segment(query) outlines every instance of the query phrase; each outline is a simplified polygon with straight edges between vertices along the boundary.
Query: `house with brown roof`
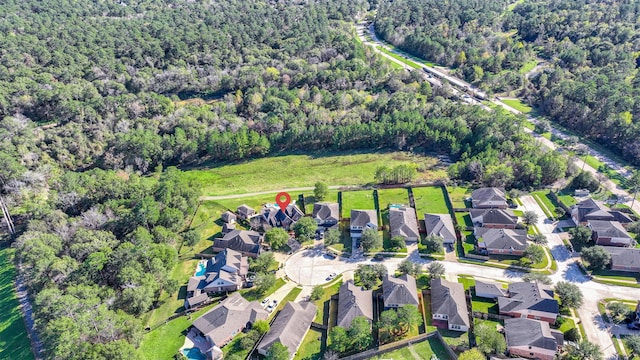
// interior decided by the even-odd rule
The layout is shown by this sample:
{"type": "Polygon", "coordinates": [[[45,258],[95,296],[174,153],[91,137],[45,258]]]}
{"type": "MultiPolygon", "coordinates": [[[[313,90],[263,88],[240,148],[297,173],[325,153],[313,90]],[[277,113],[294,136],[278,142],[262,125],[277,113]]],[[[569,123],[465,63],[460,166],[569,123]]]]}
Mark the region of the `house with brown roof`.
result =
{"type": "Polygon", "coordinates": [[[417,287],[416,282],[414,277],[407,274],[405,274],[399,277],[392,277],[388,275],[383,279],[382,287],[383,292],[384,309],[397,308],[407,305],[418,305],[419,303],[417,287]]]}
{"type": "Polygon", "coordinates": [[[470,324],[469,314],[463,284],[451,282],[440,278],[431,279],[431,299],[432,317],[435,326],[444,327],[450,330],[465,332],[469,330],[470,324]]]}
{"type": "Polygon", "coordinates": [[[520,317],[544,321],[554,325],[559,312],[559,306],[558,301],[554,299],[554,292],[546,285],[535,282],[521,282],[509,284],[507,297],[498,297],[499,314],[520,318],[520,317]]]}
{"type": "Polygon", "coordinates": [[[263,239],[261,234],[255,231],[245,230],[239,230],[235,229],[225,234],[220,238],[215,238],[211,249],[215,252],[221,252],[228,248],[239,252],[243,255],[255,258],[261,253],[261,244],[263,239]]]}
{"type": "Polygon", "coordinates": [[[350,234],[352,238],[359,239],[362,235],[363,231],[368,228],[378,231],[378,218],[376,210],[351,210],[350,219],[350,234]]]}
{"type": "Polygon", "coordinates": [[[498,228],[515,229],[518,222],[518,218],[510,209],[472,209],[470,212],[470,217],[474,225],[477,226],[491,228],[498,228]]]}
{"type": "Polygon", "coordinates": [[[338,296],[338,305],[337,326],[345,328],[349,328],[354,318],[361,316],[366,318],[371,324],[373,321],[373,299],[372,290],[365,290],[361,287],[355,285],[351,279],[340,286],[338,296]]]}
{"type": "Polygon", "coordinates": [[[473,191],[471,196],[472,200],[472,207],[479,209],[486,209],[491,208],[506,209],[508,206],[506,197],[505,193],[503,189],[492,187],[487,188],[480,188],[473,191]]]}
{"type": "Polygon", "coordinates": [[[288,302],[278,314],[271,325],[270,329],[257,346],[258,353],[266,356],[269,350],[274,343],[279,342],[287,348],[291,358],[293,358],[310,327],[316,314],[317,308],[313,303],[309,302],[298,303],[288,302]]]}
{"type": "Polygon", "coordinates": [[[477,240],[479,250],[487,254],[502,255],[513,255],[522,256],[528,245],[526,230],[512,229],[505,229],[478,227],[474,227],[474,234],[477,240]]]}
{"type": "Polygon", "coordinates": [[[238,219],[247,220],[252,217],[256,214],[256,211],[252,208],[245,204],[241,204],[243,205],[238,206],[236,211],[238,219]]]}
{"type": "Polygon", "coordinates": [[[631,245],[632,241],[632,237],[619,222],[615,221],[599,220],[589,220],[587,225],[592,231],[592,238],[597,245],[608,246],[614,246],[627,247],[631,245]]]}
{"type": "Polygon", "coordinates": [[[318,202],[314,204],[312,215],[313,219],[315,220],[319,227],[323,227],[327,229],[337,225],[339,221],[339,203],[322,202],[318,202]]]}
{"type": "Polygon", "coordinates": [[[447,214],[424,214],[425,220],[426,235],[429,236],[433,235],[438,236],[444,239],[443,244],[454,244],[457,238],[451,215],[447,214]]]}
{"type": "Polygon", "coordinates": [[[617,221],[625,226],[633,221],[629,216],[619,211],[610,209],[602,203],[589,198],[575,205],[571,209],[571,217],[576,225],[587,225],[589,221],[595,220],[610,221],[617,221]]]}
{"type": "Polygon", "coordinates": [[[557,352],[562,348],[564,337],[562,332],[550,328],[548,322],[534,320],[523,318],[515,318],[513,319],[505,319],[504,324],[504,330],[507,346],[507,350],[511,356],[520,356],[525,358],[545,360],[554,360],[557,352]]]}
{"type": "Polygon", "coordinates": [[[258,320],[265,320],[268,316],[268,312],[256,301],[249,302],[238,293],[233,293],[219,304],[201,316],[193,322],[193,327],[197,333],[206,339],[208,348],[207,353],[219,353],[220,349],[231,341],[233,337],[258,320]]]}
{"type": "Polygon", "coordinates": [[[610,264],[611,270],[619,271],[632,272],[640,272],[640,249],[634,248],[615,247],[607,246],[602,246],[611,256],[611,260],[610,264]]]}
{"type": "Polygon", "coordinates": [[[416,215],[415,209],[411,207],[403,207],[396,208],[390,208],[388,213],[389,221],[390,233],[392,237],[399,236],[404,238],[405,242],[411,243],[419,241],[420,235],[416,215]]]}

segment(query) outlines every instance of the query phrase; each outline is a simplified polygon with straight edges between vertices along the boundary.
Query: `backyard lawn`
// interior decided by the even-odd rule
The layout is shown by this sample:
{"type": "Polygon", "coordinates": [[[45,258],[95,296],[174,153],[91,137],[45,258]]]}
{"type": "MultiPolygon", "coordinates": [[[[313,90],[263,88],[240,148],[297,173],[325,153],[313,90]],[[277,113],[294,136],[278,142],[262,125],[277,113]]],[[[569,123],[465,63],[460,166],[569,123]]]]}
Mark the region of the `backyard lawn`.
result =
{"type": "Polygon", "coordinates": [[[373,195],[373,191],[369,190],[362,191],[346,191],[342,192],[342,218],[350,218],[350,214],[352,209],[364,210],[375,210],[374,200],[373,195]]]}
{"type": "MultiPolygon", "coordinates": [[[[328,287],[324,288],[324,293],[322,297],[314,302],[318,309],[314,322],[319,323],[324,323],[325,302],[327,310],[329,307],[329,303],[331,296],[338,293],[339,289],[342,284],[342,281],[339,281],[334,284],[328,287]]],[[[332,324],[328,324],[330,328],[332,324]]]]}
{"type": "Polygon", "coordinates": [[[443,188],[439,187],[420,187],[412,189],[414,197],[418,218],[423,218],[425,213],[449,214],[450,212],[445,200],[445,196],[443,188]]]}
{"type": "Polygon", "coordinates": [[[393,204],[398,205],[409,205],[408,190],[404,188],[398,188],[394,189],[382,189],[378,190],[379,204],[381,209],[386,209],[389,205],[393,204]]]}
{"type": "Polygon", "coordinates": [[[16,274],[16,270],[13,264],[13,249],[0,249],[0,358],[7,359],[34,359],[29,339],[27,335],[25,324],[19,309],[19,303],[14,290],[14,282],[16,274]]]}
{"type": "Polygon", "coordinates": [[[450,199],[454,208],[466,208],[471,206],[471,204],[465,202],[465,199],[471,196],[472,190],[464,187],[447,187],[450,199]]]}
{"type": "Polygon", "coordinates": [[[345,152],[314,155],[299,154],[275,156],[204,169],[192,169],[185,172],[184,176],[194,182],[197,188],[202,189],[202,194],[215,196],[275,190],[298,187],[312,187],[316,182],[321,181],[329,185],[363,185],[373,182],[376,169],[381,166],[388,166],[392,167],[400,164],[415,163],[421,169],[427,169],[417,175],[416,180],[432,180],[446,176],[446,172],[442,170],[432,170],[433,166],[437,163],[437,159],[416,155],[406,152],[388,152],[370,153],[345,152]]]}
{"type": "Polygon", "coordinates": [[[450,358],[445,348],[443,343],[434,336],[431,336],[426,340],[419,343],[414,343],[406,347],[390,352],[382,354],[372,358],[380,360],[384,359],[389,360],[400,360],[417,359],[430,360],[433,354],[440,360],[448,360],[450,358]]]}
{"type": "Polygon", "coordinates": [[[310,329],[307,333],[300,346],[293,360],[316,360],[322,358],[321,349],[321,341],[322,333],[314,330],[310,329]]]}

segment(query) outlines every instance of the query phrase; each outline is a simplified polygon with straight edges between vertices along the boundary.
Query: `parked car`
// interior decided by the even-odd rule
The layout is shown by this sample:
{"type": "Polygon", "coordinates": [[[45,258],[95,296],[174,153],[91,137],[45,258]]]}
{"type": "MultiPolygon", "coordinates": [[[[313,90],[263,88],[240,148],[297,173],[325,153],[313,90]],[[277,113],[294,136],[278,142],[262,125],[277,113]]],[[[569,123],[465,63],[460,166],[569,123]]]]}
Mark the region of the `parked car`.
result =
{"type": "Polygon", "coordinates": [[[329,281],[334,279],[337,275],[336,273],[331,273],[327,278],[326,280],[329,281]]]}
{"type": "Polygon", "coordinates": [[[264,306],[269,302],[269,298],[265,298],[261,303],[262,306],[264,306]]]}
{"type": "Polygon", "coordinates": [[[334,259],[338,256],[336,254],[330,251],[328,251],[325,255],[330,258],[333,259],[334,259]]]}
{"type": "Polygon", "coordinates": [[[266,311],[268,311],[270,313],[274,310],[275,306],[271,304],[268,307],[267,305],[266,311]]]}

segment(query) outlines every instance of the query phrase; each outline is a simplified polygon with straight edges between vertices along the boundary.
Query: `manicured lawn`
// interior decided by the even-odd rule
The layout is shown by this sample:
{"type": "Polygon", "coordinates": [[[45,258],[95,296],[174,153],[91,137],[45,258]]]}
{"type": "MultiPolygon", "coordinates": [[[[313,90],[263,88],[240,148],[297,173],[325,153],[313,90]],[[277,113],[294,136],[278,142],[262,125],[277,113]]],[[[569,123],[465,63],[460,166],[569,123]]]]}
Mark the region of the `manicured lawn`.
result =
{"type": "Polygon", "coordinates": [[[564,318],[563,317],[564,321],[560,327],[559,326],[558,330],[564,333],[568,331],[573,328],[576,328],[576,325],[573,319],[571,318],[564,318]]]}
{"type": "Polygon", "coordinates": [[[554,202],[551,198],[548,191],[538,191],[530,193],[538,203],[544,212],[546,216],[550,218],[554,218],[555,216],[554,212],[555,208],[559,205],[554,202]]]}
{"type": "Polygon", "coordinates": [[[464,276],[458,276],[458,283],[464,284],[463,285],[464,289],[467,290],[471,287],[474,286],[475,286],[475,281],[473,278],[464,276]]]}
{"type": "Polygon", "coordinates": [[[310,329],[307,333],[300,346],[294,358],[296,360],[316,360],[322,358],[321,349],[321,341],[322,333],[314,330],[310,329]]]}
{"type": "Polygon", "coordinates": [[[458,346],[464,344],[469,344],[469,337],[468,333],[464,332],[453,331],[446,329],[437,329],[443,338],[444,342],[449,345],[454,346],[458,346]]]}
{"type": "Polygon", "coordinates": [[[497,302],[487,299],[477,297],[473,294],[472,301],[472,310],[478,312],[487,313],[498,314],[498,307],[497,302]]]}
{"type": "MultiPolygon", "coordinates": [[[[202,189],[202,195],[223,195],[278,190],[285,188],[300,187],[311,187],[318,181],[322,181],[329,185],[361,185],[373,182],[376,169],[380,166],[395,166],[400,164],[415,163],[422,169],[429,169],[438,161],[433,158],[416,155],[405,152],[389,152],[367,153],[347,152],[337,153],[320,153],[312,155],[304,154],[295,154],[275,156],[219,166],[206,169],[194,169],[185,172],[184,176],[194,181],[196,187],[202,189]]],[[[417,176],[415,180],[430,180],[445,177],[445,171],[426,170],[417,176]]]]}
{"type": "Polygon", "coordinates": [[[624,272],[608,270],[594,270],[591,274],[606,280],[615,280],[630,281],[638,283],[640,282],[640,274],[629,272],[624,272]]]}
{"type": "Polygon", "coordinates": [[[15,292],[14,283],[16,275],[16,270],[13,263],[13,258],[14,250],[9,248],[7,249],[0,249],[0,358],[7,359],[34,359],[29,339],[27,335],[26,327],[19,308],[19,303],[15,292]]]}
{"type": "Polygon", "coordinates": [[[409,205],[408,190],[404,188],[398,188],[394,189],[382,189],[378,190],[379,204],[381,209],[389,208],[387,207],[392,204],[399,205],[409,205]]]}
{"type": "Polygon", "coordinates": [[[145,359],[151,360],[162,359],[171,359],[177,353],[184,343],[187,328],[192,325],[193,321],[216,305],[214,303],[188,316],[182,316],[176,319],[172,320],[144,335],[140,346],[137,352],[145,359]]]}
{"type": "Polygon", "coordinates": [[[266,291],[264,295],[260,294],[256,289],[246,289],[240,290],[241,295],[248,301],[260,300],[264,297],[268,297],[268,295],[273,293],[286,284],[282,278],[278,278],[273,286],[266,291]]]}
{"type": "Polygon", "coordinates": [[[322,297],[314,302],[318,309],[314,322],[320,323],[324,323],[324,317],[325,305],[328,311],[330,298],[333,294],[337,294],[342,283],[342,281],[339,281],[334,284],[324,288],[324,293],[322,297]]]}
{"type": "Polygon", "coordinates": [[[537,60],[533,59],[525,63],[519,70],[519,71],[521,74],[525,74],[534,69],[538,63],[537,60]]]}
{"type": "Polygon", "coordinates": [[[293,302],[301,292],[303,288],[299,287],[296,287],[291,290],[283,299],[278,305],[276,309],[272,312],[272,315],[276,314],[279,311],[284,307],[286,303],[291,302],[293,302]]]}
{"type": "Polygon", "coordinates": [[[450,212],[445,200],[444,190],[440,187],[420,187],[412,189],[414,197],[418,218],[424,218],[424,214],[428,213],[449,214],[450,212]]]}
{"type": "Polygon", "coordinates": [[[342,192],[342,218],[350,218],[350,214],[352,209],[363,210],[375,210],[373,194],[373,191],[367,190],[362,191],[346,191],[342,192]]]}
{"type": "Polygon", "coordinates": [[[381,359],[398,360],[419,359],[430,360],[433,354],[440,360],[448,360],[450,358],[444,346],[446,346],[433,335],[426,340],[419,343],[412,344],[407,347],[373,357],[373,359],[381,359]]]}
{"type": "Polygon", "coordinates": [[[455,214],[458,224],[465,226],[473,226],[473,223],[470,217],[470,214],[466,212],[456,212],[455,214]]]}
{"type": "Polygon", "coordinates": [[[578,203],[577,202],[575,198],[573,196],[569,195],[558,195],[559,200],[565,205],[568,207],[569,207],[578,203]]]}
{"type": "Polygon", "coordinates": [[[524,103],[517,99],[508,99],[510,100],[504,99],[506,100],[501,100],[503,103],[525,114],[526,114],[530,113],[533,109],[532,107],[524,103]]]}
{"type": "Polygon", "coordinates": [[[472,190],[467,188],[461,187],[447,187],[452,204],[453,208],[466,208],[472,205],[465,203],[465,199],[471,196],[472,190]]]}

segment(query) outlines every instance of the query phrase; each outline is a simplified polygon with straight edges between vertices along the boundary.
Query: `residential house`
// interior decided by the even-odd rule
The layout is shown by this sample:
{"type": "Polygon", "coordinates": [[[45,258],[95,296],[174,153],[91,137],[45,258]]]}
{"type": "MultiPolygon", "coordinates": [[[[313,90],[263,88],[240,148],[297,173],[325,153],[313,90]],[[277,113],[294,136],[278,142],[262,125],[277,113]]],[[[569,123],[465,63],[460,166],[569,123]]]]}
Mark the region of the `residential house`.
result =
{"type": "Polygon", "coordinates": [[[206,284],[203,290],[209,293],[226,292],[235,291],[241,289],[245,283],[246,276],[249,268],[247,257],[243,256],[240,252],[227,248],[208,261],[206,266],[205,279],[206,284]]]}
{"type": "Polygon", "coordinates": [[[188,282],[186,298],[190,298],[201,294],[206,284],[206,280],[205,282],[206,277],[201,275],[201,276],[191,276],[188,282]]]}
{"type": "Polygon", "coordinates": [[[256,214],[256,211],[252,208],[245,204],[241,204],[243,205],[238,206],[236,211],[238,219],[247,220],[252,217],[256,214]]]}
{"type": "Polygon", "coordinates": [[[206,353],[219,353],[220,349],[231,341],[233,337],[258,320],[265,320],[268,316],[268,312],[256,301],[249,302],[238,293],[234,293],[219,304],[201,316],[193,322],[193,327],[197,333],[205,338],[208,343],[209,350],[206,353]]]}
{"type": "Polygon", "coordinates": [[[235,214],[230,211],[225,211],[221,216],[222,221],[229,224],[232,224],[236,222],[237,218],[236,214],[235,214]]]}
{"type": "Polygon", "coordinates": [[[527,247],[527,234],[526,230],[510,229],[500,229],[494,228],[474,227],[474,234],[477,240],[479,250],[488,254],[503,255],[515,255],[519,256],[523,255],[524,251],[527,247]]]}
{"type": "Polygon", "coordinates": [[[592,231],[592,238],[597,245],[626,247],[630,246],[632,242],[632,237],[618,221],[594,220],[589,220],[587,225],[592,231]]]}
{"type": "Polygon", "coordinates": [[[635,272],[640,272],[640,249],[634,248],[613,247],[609,246],[602,246],[611,256],[611,261],[610,265],[611,269],[616,271],[635,272]]]}
{"type": "Polygon", "coordinates": [[[364,316],[371,324],[373,320],[373,299],[372,290],[365,290],[353,283],[353,280],[349,280],[340,286],[338,296],[338,303],[337,326],[340,326],[344,328],[349,328],[354,318],[360,316],[364,316]]]}
{"type": "Polygon", "coordinates": [[[270,329],[257,346],[258,353],[266,356],[270,348],[275,342],[279,342],[287,348],[292,359],[309,329],[315,317],[317,308],[313,303],[309,302],[298,303],[288,302],[278,314],[274,321],[271,325],[270,329]]]}
{"type": "Polygon", "coordinates": [[[420,237],[415,209],[411,207],[402,207],[398,208],[389,208],[389,219],[390,233],[392,237],[396,236],[400,236],[404,238],[405,242],[417,242],[420,237]]]}
{"type": "Polygon", "coordinates": [[[266,230],[277,227],[283,228],[288,230],[294,223],[304,216],[304,213],[294,204],[289,204],[285,209],[284,214],[278,204],[267,204],[261,209],[260,216],[262,226],[264,230],[266,230]]]}
{"type": "Polygon", "coordinates": [[[477,189],[472,192],[472,208],[483,209],[491,208],[506,209],[508,206],[507,201],[504,190],[497,188],[492,187],[488,188],[481,188],[477,189]]]}
{"type": "Polygon", "coordinates": [[[561,349],[564,339],[563,333],[558,330],[552,329],[547,322],[540,321],[523,318],[504,319],[504,329],[506,340],[507,350],[511,356],[520,356],[525,358],[545,360],[554,360],[557,351],[561,349]]]}
{"type": "Polygon", "coordinates": [[[501,286],[503,285],[490,282],[485,282],[477,280],[475,282],[475,295],[478,297],[486,298],[495,300],[499,297],[507,296],[507,291],[501,286]]]}
{"type": "Polygon", "coordinates": [[[185,310],[186,309],[190,309],[194,307],[202,304],[209,300],[209,297],[207,293],[201,293],[201,294],[191,297],[187,298],[184,303],[185,310]]]}
{"type": "Polygon", "coordinates": [[[444,326],[450,330],[465,332],[469,330],[470,324],[469,314],[463,284],[452,282],[439,278],[431,279],[431,297],[432,317],[435,326],[444,326]]]}
{"type": "Polygon", "coordinates": [[[554,292],[548,286],[535,282],[521,282],[517,283],[513,283],[508,286],[508,297],[498,297],[499,314],[515,317],[545,321],[551,324],[555,323],[559,310],[558,302],[554,298],[554,292]]]}
{"type": "Polygon", "coordinates": [[[350,219],[350,233],[352,238],[360,238],[363,232],[366,228],[370,228],[377,231],[378,229],[378,218],[376,210],[351,210],[350,219]]]}
{"type": "Polygon", "coordinates": [[[221,252],[228,248],[239,252],[243,255],[255,258],[259,255],[261,251],[262,235],[256,231],[242,230],[235,229],[225,234],[220,238],[215,238],[213,243],[212,250],[215,252],[221,252]]]}
{"type": "Polygon", "coordinates": [[[575,205],[571,208],[571,217],[576,225],[587,225],[589,221],[595,220],[612,221],[617,221],[625,226],[633,221],[629,216],[619,211],[607,208],[602,202],[598,202],[590,198],[575,205]]]}
{"type": "Polygon", "coordinates": [[[337,225],[339,221],[339,203],[319,202],[314,204],[312,216],[318,225],[318,227],[324,227],[326,230],[337,225]]]}
{"type": "Polygon", "coordinates": [[[425,225],[427,236],[433,235],[438,236],[444,239],[444,244],[454,244],[457,238],[455,230],[451,216],[448,214],[425,214],[425,225]]]}
{"type": "Polygon", "coordinates": [[[472,209],[470,212],[470,216],[474,226],[478,226],[490,228],[498,228],[515,229],[518,222],[518,217],[511,210],[505,209],[472,209]]]}
{"type": "Polygon", "coordinates": [[[397,308],[407,305],[418,305],[419,303],[417,287],[415,278],[410,275],[405,274],[399,277],[392,277],[388,275],[383,279],[382,287],[383,292],[384,309],[397,308]]]}

